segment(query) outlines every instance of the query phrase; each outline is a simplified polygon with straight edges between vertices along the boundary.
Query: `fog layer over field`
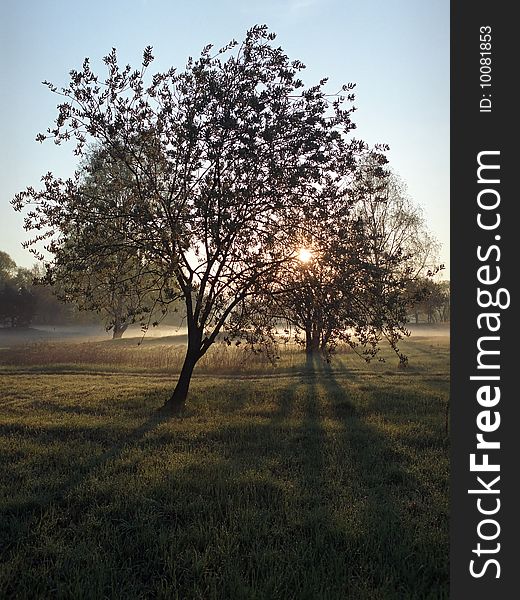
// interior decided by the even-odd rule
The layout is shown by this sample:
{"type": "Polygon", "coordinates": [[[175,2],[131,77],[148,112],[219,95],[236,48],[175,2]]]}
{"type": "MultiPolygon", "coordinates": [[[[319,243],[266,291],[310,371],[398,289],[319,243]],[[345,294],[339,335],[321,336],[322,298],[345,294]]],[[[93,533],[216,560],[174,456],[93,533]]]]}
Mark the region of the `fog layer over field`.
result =
{"type": "MultiPolygon", "coordinates": [[[[90,325],[68,325],[64,326],[42,326],[20,329],[0,328],[0,347],[9,347],[21,344],[29,344],[35,342],[89,342],[110,341],[112,337],[112,331],[107,332],[102,326],[90,325]]],[[[156,328],[150,328],[145,334],[145,339],[169,337],[172,344],[185,344],[187,332],[186,327],[160,326],[156,328]]],[[[137,343],[143,339],[143,332],[138,324],[128,328],[123,339],[133,339],[137,343]]]]}
{"type": "MultiPolygon", "coordinates": [[[[106,332],[102,326],[90,325],[75,325],[71,326],[42,326],[20,329],[0,328],[0,348],[6,348],[18,345],[30,344],[34,342],[89,342],[110,341],[112,337],[111,332],[106,332]]],[[[144,334],[138,325],[128,327],[123,339],[132,340],[137,344],[143,339],[158,338],[170,338],[164,341],[173,344],[186,344],[187,332],[186,327],[166,326],[160,326],[150,329],[144,334]]],[[[449,336],[450,331],[449,324],[432,325],[428,324],[410,324],[408,327],[411,332],[412,337],[427,335],[428,336],[449,336]]]]}

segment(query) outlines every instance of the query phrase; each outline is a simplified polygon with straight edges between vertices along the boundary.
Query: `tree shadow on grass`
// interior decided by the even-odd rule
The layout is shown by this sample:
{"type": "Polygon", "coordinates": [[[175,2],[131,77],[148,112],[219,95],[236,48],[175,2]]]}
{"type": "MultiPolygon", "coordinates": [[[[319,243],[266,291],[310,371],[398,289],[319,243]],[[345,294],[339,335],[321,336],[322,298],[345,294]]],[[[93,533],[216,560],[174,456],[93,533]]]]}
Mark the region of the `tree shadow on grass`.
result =
{"type": "Polygon", "coordinates": [[[204,547],[204,568],[231,576],[228,565],[236,565],[235,582],[251,593],[255,573],[262,578],[255,584],[263,590],[259,598],[363,598],[400,599],[442,598],[448,595],[447,520],[432,503],[432,492],[416,477],[408,454],[392,441],[391,435],[367,421],[371,409],[360,411],[349,395],[349,384],[340,384],[333,369],[317,360],[297,381],[278,393],[278,404],[268,421],[260,423],[223,423],[212,431],[203,433],[201,441],[213,448],[221,459],[209,470],[207,465],[193,465],[173,476],[176,481],[189,477],[193,497],[207,496],[209,504],[199,516],[206,525],[214,519],[211,503],[217,502],[228,532],[234,529],[239,542],[224,553],[209,542],[204,547]],[[215,482],[206,488],[206,495],[201,489],[201,482],[215,482]],[[263,551],[251,551],[260,544],[263,551]]]}
{"type": "MultiPolygon", "coordinates": [[[[205,407],[197,417],[199,391],[195,388],[194,406],[171,429],[158,426],[166,419],[157,413],[103,453],[79,464],[77,473],[62,483],[58,492],[31,504],[11,506],[10,517],[24,520],[23,531],[6,522],[7,539],[6,558],[15,551],[17,533],[28,546],[41,537],[38,529],[46,511],[57,506],[67,518],[75,518],[77,529],[70,534],[69,548],[80,548],[61,562],[45,553],[46,560],[54,560],[52,574],[44,569],[40,575],[49,579],[46,590],[67,589],[72,576],[81,590],[87,573],[93,597],[166,597],[232,599],[374,600],[447,597],[447,562],[444,538],[427,535],[428,520],[424,515],[433,496],[411,471],[409,458],[388,435],[369,422],[370,404],[361,411],[348,380],[340,382],[335,371],[316,361],[311,368],[273,391],[275,401],[269,400],[270,382],[266,382],[265,394],[247,390],[247,381],[229,390],[229,382],[219,382],[211,389],[211,401],[220,403],[211,421],[205,407]],[[100,482],[108,480],[114,489],[125,486],[118,498],[105,497],[102,485],[77,498],[73,492],[94,473],[100,482]],[[156,459],[144,473],[145,481],[132,483],[132,475],[152,458],[156,459]],[[120,469],[102,472],[109,463],[124,457],[120,469]],[[124,452],[129,447],[141,450],[130,455],[124,452]],[[103,561],[94,561],[101,550],[103,561]],[[228,400],[220,402],[227,389],[228,400]],[[73,567],[67,573],[59,566],[73,567]]],[[[57,428],[51,436],[60,437],[57,428]]]]}
{"type": "MultiPolygon", "coordinates": [[[[431,494],[412,472],[413,466],[408,454],[386,434],[367,421],[368,412],[364,411],[360,414],[356,406],[349,398],[349,386],[338,382],[335,370],[320,361],[315,361],[316,377],[326,394],[328,406],[326,412],[338,429],[334,431],[333,440],[336,447],[335,455],[345,460],[344,485],[350,486],[352,502],[362,507],[361,534],[345,559],[349,577],[369,584],[381,598],[441,598],[448,596],[448,524],[446,515],[434,514],[435,508],[430,506],[431,494]]],[[[309,410],[309,417],[314,419],[315,410],[309,410]]],[[[359,383],[359,376],[353,376],[353,383],[359,383]]],[[[342,475],[335,469],[337,481],[342,475]]],[[[322,485],[330,483],[331,478],[322,485]]]]}
{"type": "Polygon", "coordinates": [[[135,429],[128,431],[109,425],[77,426],[73,424],[69,426],[59,426],[29,427],[22,424],[11,423],[0,425],[0,435],[20,437],[38,444],[42,449],[53,443],[80,444],[75,458],[79,458],[78,462],[71,464],[65,462],[63,466],[68,466],[68,478],[57,477],[55,481],[50,480],[56,474],[51,471],[42,473],[43,477],[36,479],[40,492],[35,496],[31,496],[11,502],[7,500],[4,504],[2,512],[6,515],[20,515],[25,519],[27,527],[31,528],[31,518],[42,513],[51,505],[65,503],[70,492],[79,486],[95,471],[101,469],[111,461],[117,460],[127,448],[137,443],[153,430],[160,426],[166,419],[165,415],[154,413],[135,429]],[[80,453],[95,449],[88,443],[108,445],[108,449],[88,458],[80,453]]]}
{"type": "MultiPolygon", "coordinates": [[[[243,421],[226,423],[201,434],[201,442],[214,449],[219,460],[211,464],[198,463],[172,474],[173,480],[195,498],[199,513],[181,518],[187,528],[207,527],[206,541],[199,547],[200,568],[235,582],[236,589],[245,590],[242,595],[209,595],[215,597],[399,599],[447,598],[447,532],[428,534],[429,520],[423,513],[429,510],[430,494],[410,470],[406,454],[399,451],[387,436],[368,422],[348,396],[348,386],[340,385],[330,367],[316,363],[313,369],[278,394],[278,405],[268,421],[249,423],[243,421]],[[234,541],[224,551],[216,541],[221,534],[234,541]],[[222,520],[214,519],[220,513],[222,520]]],[[[437,530],[446,524],[434,524],[437,530]]],[[[184,554],[179,560],[189,562],[184,554]]]]}

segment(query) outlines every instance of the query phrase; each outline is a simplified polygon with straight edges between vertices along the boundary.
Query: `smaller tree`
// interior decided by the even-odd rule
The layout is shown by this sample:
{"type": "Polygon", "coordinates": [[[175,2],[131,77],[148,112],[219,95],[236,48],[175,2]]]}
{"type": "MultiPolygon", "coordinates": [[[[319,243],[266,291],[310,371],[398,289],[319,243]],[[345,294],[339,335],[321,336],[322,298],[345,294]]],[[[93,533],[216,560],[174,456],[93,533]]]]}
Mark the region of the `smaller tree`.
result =
{"type": "Polygon", "coordinates": [[[420,281],[427,280],[444,268],[437,260],[439,244],[428,230],[420,207],[412,202],[402,181],[392,172],[381,173],[380,166],[370,157],[362,166],[352,190],[356,198],[355,212],[362,222],[366,242],[367,276],[364,299],[368,308],[366,324],[389,342],[403,365],[408,360],[398,347],[398,341],[410,333],[406,328],[407,318],[408,303],[420,301],[425,295],[424,287],[416,283],[420,281]]]}
{"type": "Polygon", "coordinates": [[[16,275],[17,267],[16,263],[5,251],[0,251],[0,285],[12,279],[16,275]]]}
{"type": "Polygon", "coordinates": [[[451,300],[450,281],[446,280],[443,280],[438,283],[441,302],[439,308],[438,307],[439,318],[441,322],[445,323],[450,321],[451,300]]]}
{"type": "Polygon", "coordinates": [[[381,340],[386,339],[404,364],[407,360],[397,344],[406,335],[407,307],[411,300],[418,301],[425,292],[420,285],[411,285],[423,274],[434,272],[436,243],[427,231],[420,211],[405,194],[404,185],[386,169],[386,157],[377,149],[365,155],[354,177],[343,186],[341,194],[330,194],[323,188],[308,207],[304,226],[283,242],[300,251],[300,259],[283,271],[265,299],[261,322],[266,324],[265,312],[271,310],[273,324],[285,320],[296,328],[296,337],[304,344],[308,359],[318,352],[324,353],[327,358],[341,340],[368,361],[378,354],[381,340]]]}
{"type": "Polygon", "coordinates": [[[113,152],[103,146],[98,146],[91,150],[84,160],[81,172],[81,179],[75,194],[76,210],[80,212],[79,218],[70,221],[70,226],[62,225],[60,235],[51,241],[49,249],[54,256],[53,263],[47,265],[47,273],[38,280],[43,284],[51,284],[56,296],[64,302],[72,303],[81,311],[94,311],[102,315],[106,330],[113,332],[113,339],[121,338],[129,325],[138,321],[145,329],[152,320],[165,314],[169,296],[173,298],[174,294],[162,277],[156,275],[156,270],[143,248],[136,247],[132,223],[128,216],[139,204],[132,186],[131,174],[124,161],[114,159],[113,152]]]}

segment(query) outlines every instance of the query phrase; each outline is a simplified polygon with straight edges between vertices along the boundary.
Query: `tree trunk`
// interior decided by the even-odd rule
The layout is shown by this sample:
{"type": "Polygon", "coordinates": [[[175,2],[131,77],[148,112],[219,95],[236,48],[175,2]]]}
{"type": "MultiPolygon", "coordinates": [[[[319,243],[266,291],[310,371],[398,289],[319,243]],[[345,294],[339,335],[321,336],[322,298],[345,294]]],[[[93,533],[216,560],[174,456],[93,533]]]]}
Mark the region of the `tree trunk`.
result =
{"type": "Polygon", "coordinates": [[[164,407],[174,414],[179,414],[184,409],[194,368],[198,358],[194,353],[187,352],[185,358],[178,381],[172,394],[169,399],[165,402],[164,407]]]}
{"type": "Polygon", "coordinates": [[[113,329],[113,334],[112,339],[121,339],[128,326],[127,324],[123,324],[115,323],[113,329]]]}
{"type": "Polygon", "coordinates": [[[322,333],[321,338],[320,345],[322,353],[326,354],[328,350],[328,346],[332,333],[332,329],[328,328],[326,332],[322,333]]]}
{"type": "Polygon", "coordinates": [[[308,364],[313,364],[315,355],[320,352],[320,335],[316,324],[309,324],[305,330],[305,343],[306,359],[308,364]]]}
{"type": "Polygon", "coordinates": [[[124,318],[123,305],[123,298],[121,294],[117,294],[117,300],[116,304],[113,308],[112,317],[113,315],[113,334],[112,339],[121,339],[128,326],[128,324],[124,318]]]}
{"type": "Polygon", "coordinates": [[[164,403],[164,408],[168,410],[173,414],[178,414],[184,409],[194,368],[201,355],[201,351],[200,346],[202,334],[195,327],[191,328],[188,325],[188,345],[183,365],[177,383],[173,392],[169,399],[164,403]]]}

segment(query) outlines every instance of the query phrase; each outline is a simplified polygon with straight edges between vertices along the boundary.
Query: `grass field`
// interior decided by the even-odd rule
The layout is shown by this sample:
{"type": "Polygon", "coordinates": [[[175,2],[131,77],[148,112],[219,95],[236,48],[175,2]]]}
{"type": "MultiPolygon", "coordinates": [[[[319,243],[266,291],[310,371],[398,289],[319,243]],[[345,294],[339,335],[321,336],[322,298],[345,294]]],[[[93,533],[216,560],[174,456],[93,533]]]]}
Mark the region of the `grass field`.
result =
{"type": "Polygon", "coordinates": [[[130,342],[99,342],[97,351],[75,344],[0,351],[0,445],[1,453],[0,598],[14,598],[323,599],[415,599],[448,597],[448,508],[449,446],[444,423],[449,386],[449,340],[445,337],[415,337],[403,345],[411,360],[408,369],[397,369],[394,361],[367,365],[349,353],[340,353],[331,365],[319,362],[306,367],[299,352],[287,352],[276,369],[264,363],[242,363],[237,352],[218,349],[194,378],[186,413],[179,419],[167,419],[157,412],[175,382],[176,350],[154,342],[137,354],[130,342]]]}

